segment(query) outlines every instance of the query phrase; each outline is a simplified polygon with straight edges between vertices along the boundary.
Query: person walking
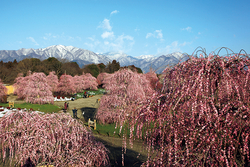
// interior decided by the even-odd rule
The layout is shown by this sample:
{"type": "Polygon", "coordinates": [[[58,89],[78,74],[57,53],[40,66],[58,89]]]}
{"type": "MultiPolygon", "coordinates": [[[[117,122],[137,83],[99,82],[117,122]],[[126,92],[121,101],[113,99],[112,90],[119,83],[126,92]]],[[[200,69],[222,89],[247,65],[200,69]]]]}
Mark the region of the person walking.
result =
{"type": "Polygon", "coordinates": [[[68,103],[66,101],[64,104],[64,112],[66,112],[68,107],[68,103]]]}
{"type": "Polygon", "coordinates": [[[73,118],[78,118],[77,115],[77,110],[75,106],[73,110],[72,109],[73,113],[73,118]]]}

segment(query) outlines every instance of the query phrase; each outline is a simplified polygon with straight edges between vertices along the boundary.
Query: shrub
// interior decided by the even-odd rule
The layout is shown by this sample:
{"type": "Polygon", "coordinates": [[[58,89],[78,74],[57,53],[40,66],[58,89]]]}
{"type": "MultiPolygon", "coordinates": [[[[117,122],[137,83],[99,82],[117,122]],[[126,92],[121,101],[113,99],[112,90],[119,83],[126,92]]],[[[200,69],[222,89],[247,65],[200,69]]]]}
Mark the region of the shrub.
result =
{"type": "Polygon", "coordinates": [[[102,143],[95,141],[95,139],[87,128],[82,126],[77,120],[72,119],[70,115],[62,114],[49,114],[41,115],[37,113],[32,113],[21,111],[14,112],[7,114],[0,120],[0,144],[3,159],[9,158],[17,163],[22,165],[28,158],[36,165],[40,163],[44,163],[51,164],[55,166],[64,166],[68,165],[77,166],[104,166],[109,165],[109,162],[107,154],[107,150],[102,143]]]}

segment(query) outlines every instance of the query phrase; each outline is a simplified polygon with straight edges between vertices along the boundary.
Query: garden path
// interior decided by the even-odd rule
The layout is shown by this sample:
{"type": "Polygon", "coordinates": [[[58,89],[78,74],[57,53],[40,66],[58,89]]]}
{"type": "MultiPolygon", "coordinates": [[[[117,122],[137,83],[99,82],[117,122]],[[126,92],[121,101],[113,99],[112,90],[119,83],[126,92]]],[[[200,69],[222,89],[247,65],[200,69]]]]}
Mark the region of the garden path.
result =
{"type": "MultiPolygon", "coordinates": [[[[93,120],[93,118],[99,106],[99,103],[96,102],[98,98],[99,99],[104,95],[95,95],[95,96],[87,98],[81,98],[74,101],[67,101],[69,104],[69,108],[68,106],[67,113],[69,113],[72,117],[73,115],[73,114],[72,110],[75,106],[78,111],[77,112],[77,117],[87,122],[88,118],[92,118],[90,119],[93,120]],[[84,112],[84,115],[81,113],[84,112]]],[[[59,107],[63,108],[64,106],[65,101],[56,101],[55,100],[54,105],[60,106],[59,107]]]]}

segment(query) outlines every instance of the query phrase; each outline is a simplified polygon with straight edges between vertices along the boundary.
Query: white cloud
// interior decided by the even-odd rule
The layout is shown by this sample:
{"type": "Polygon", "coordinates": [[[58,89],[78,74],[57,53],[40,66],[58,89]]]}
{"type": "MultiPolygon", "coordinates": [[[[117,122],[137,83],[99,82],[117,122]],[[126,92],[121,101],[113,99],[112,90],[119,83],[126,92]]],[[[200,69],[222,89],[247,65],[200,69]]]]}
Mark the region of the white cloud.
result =
{"type": "Polygon", "coordinates": [[[65,33],[59,34],[45,33],[45,35],[41,38],[44,39],[46,41],[56,41],[56,42],[60,40],[61,42],[61,40],[68,41],[80,41],[82,40],[81,37],[77,36],[73,37],[75,36],[65,35],[65,33]]]}
{"type": "Polygon", "coordinates": [[[95,37],[88,37],[88,39],[90,39],[92,41],[96,40],[95,39],[95,37]]]}
{"type": "Polygon", "coordinates": [[[61,37],[58,35],[52,35],[52,33],[45,33],[45,36],[42,38],[45,40],[52,40],[50,39],[61,37]]]}
{"type": "Polygon", "coordinates": [[[157,54],[158,56],[163,55],[169,54],[175,52],[182,52],[182,49],[181,48],[192,44],[192,40],[191,42],[187,42],[185,41],[182,43],[177,42],[179,41],[173,41],[172,43],[163,48],[158,48],[157,50],[157,54]]]}
{"type": "Polygon", "coordinates": [[[26,39],[28,39],[36,45],[39,45],[35,40],[33,37],[29,37],[26,39]]]}
{"type": "Polygon", "coordinates": [[[90,50],[95,50],[96,47],[100,44],[99,40],[97,40],[94,38],[88,38],[93,42],[89,43],[85,42],[84,44],[89,47],[90,50]]]}
{"type": "Polygon", "coordinates": [[[152,36],[155,36],[151,33],[147,33],[146,38],[146,39],[152,36]]]}
{"type": "Polygon", "coordinates": [[[108,38],[112,39],[113,37],[114,39],[114,33],[112,32],[105,31],[107,32],[104,32],[101,36],[103,39],[108,38]]]}
{"type": "Polygon", "coordinates": [[[184,42],[178,45],[182,46],[186,46],[187,44],[187,42],[184,42]]]}
{"type": "Polygon", "coordinates": [[[184,42],[179,44],[179,46],[181,46],[182,47],[183,46],[190,45],[194,42],[190,41],[192,42],[185,42],[187,41],[184,42]]]}
{"type": "Polygon", "coordinates": [[[188,43],[186,42],[185,42],[181,44],[180,45],[178,41],[173,41],[171,44],[166,46],[167,47],[162,48],[158,48],[157,53],[158,51],[158,55],[167,54],[175,52],[182,52],[180,47],[183,46],[184,46],[188,43]]]}
{"type": "Polygon", "coordinates": [[[112,15],[118,13],[120,11],[115,10],[111,12],[110,15],[112,15]]]}
{"type": "Polygon", "coordinates": [[[181,31],[185,30],[189,32],[191,32],[192,28],[188,26],[188,27],[180,29],[183,30],[181,31]]]}
{"type": "Polygon", "coordinates": [[[102,38],[106,40],[102,41],[98,41],[98,40],[94,38],[90,38],[88,39],[92,42],[86,43],[85,43],[89,48],[90,49],[95,51],[96,52],[105,53],[103,52],[114,51],[118,51],[127,52],[131,50],[135,42],[134,43],[134,38],[131,36],[122,34],[122,35],[117,36],[117,37],[113,35],[113,32],[109,32],[105,33],[102,33],[103,37],[108,37],[106,38],[102,38]],[[109,37],[112,36],[112,39],[107,38],[109,37]],[[109,41],[105,39],[109,39],[110,41],[109,41]]]}
{"type": "Polygon", "coordinates": [[[134,38],[132,36],[126,35],[122,35],[118,37],[122,39],[131,40],[131,42],[134,38]]]}
{"type": "Polygon", "coordinates": [[[134,44],[134,38],[132,36],[126,35],[121,35],[117,37],[114,41],[110,43],[109,49],[116,51],[121,51],[125,52],[131,50],[134,44]]]}
{"type": "MultiPolygon", "coordinates": [[[[99,38],[97,38],[89,37],[89,42],[87,42],[84,44],[90,48],[87,49],[90,49],[96,52],[102,53],[112,51],[118,51],[127,52],[131,50],[135,42],[133,37],[129,35],[121,34],[123,35],[115,35],[115,32],[112,31],[112,27],[110,25],[110,20],[106,19],[104,19],[99,25],[97,28],[101,28],[103,31],[99,38]]],[[[118,11],[114,11],[110,13],[116,14],[118,11]]]]}
{"type": "Polygon", "coordinates": [[[146,38],[146,39],[152,37],[160,39],[161,41],[165,40],[163,39],[163,35],[162,30],[155,30],[154,33],[147,33],[146,38]]]}
{"type": "Polygon", "coordinates": [[[112,26],[111,28],[109,20],[105,18],[102,22],[98,27],[98,28],[102,28],[106,30],[111,31],[112,30],[112,26]]]}
{"type": "Polygon", "coordinates": [[[155,31],[157,34],[156,38],[158,38],[162,39],[163,37],[163,35],[161,31],[163,30],[157,30],[155,31]]]}

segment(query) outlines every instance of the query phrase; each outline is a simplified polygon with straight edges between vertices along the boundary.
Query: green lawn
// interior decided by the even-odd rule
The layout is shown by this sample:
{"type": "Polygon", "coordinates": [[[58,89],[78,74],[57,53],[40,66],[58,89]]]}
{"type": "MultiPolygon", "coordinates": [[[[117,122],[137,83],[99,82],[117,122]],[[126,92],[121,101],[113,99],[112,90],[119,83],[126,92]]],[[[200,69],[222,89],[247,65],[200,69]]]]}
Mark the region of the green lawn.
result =
{"type": "MultiPolygon", "coordinates": [[[[117,126],[117,128],[114,127],[117,125],[113,124],[105,124],[105,125],[97,123],[96,125],[96,129],[95,131],[92,127],[92,132],[98,134],[100,134],[112,137],[123,137],[124,129],[127,127],[125,126],[126,127],[123,126],[120,134],[120,126],[117,126]]],[[[127,137],[129,137],[129,129],[126,130],[127,137]]],[[[87,122],[85,125],[87,126],[87,122]]]]}
{"type": "MultiPolygon", "coordinates": [[[[14,108],[19,108],[24,109],[24,108],[28,109],[32,108],[33,110],[40,111],[46,113],[53,113],[53,112],[55,113],[61,110],[61,108],[55,105],[49,104],[41,104],[43,105],[38,104],[24,103],[20,104],[14,104],[14,108]]],[[[0,106],[7,107],[10,105],[7,103],[0,103],[0,106]]]]}
{"type": "Polygon", "coordinates": [[[88,92],[88,95],[96,95],[103,94],[105,91],[105,89],[101,89],[101,88],[97,90],[85,90],[81,93],[77,93],[77,99],[80,98],[82,98],[84,94],[85,91],[88,92]]]}

